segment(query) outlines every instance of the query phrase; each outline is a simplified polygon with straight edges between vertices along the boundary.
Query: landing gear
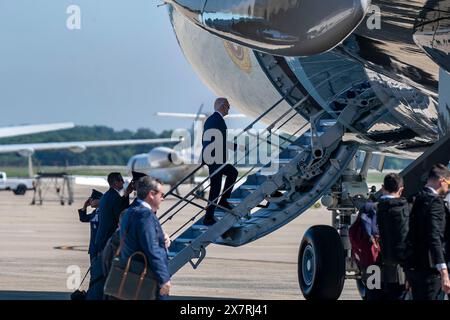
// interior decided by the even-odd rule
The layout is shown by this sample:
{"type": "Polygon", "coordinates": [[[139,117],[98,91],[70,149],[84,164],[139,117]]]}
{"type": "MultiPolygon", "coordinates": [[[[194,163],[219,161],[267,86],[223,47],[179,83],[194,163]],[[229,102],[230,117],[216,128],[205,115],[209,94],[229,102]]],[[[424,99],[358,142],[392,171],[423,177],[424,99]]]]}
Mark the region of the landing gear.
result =
{"type": "Polygon", "coordinates": [[[298,259],[298,277],[301,290],[306,299],[311,300],[337,300],[342,292],[345,280],[345,255],[340,236],[336,230],[330,226],[320,225],[309,228],[305,234],[301,243],[298,259]]]}
{"type": "Polygon", "coordinates": [[[298,261],[298,274],[300,287],[306,299],[325,300],[337,300],[342,292],[345,279],[357,279],[360,295],[364,298],[365,294],[360,271],[352,255],[349,233],[349,228],[352,223],[357,211],[369,196],[366,180],[371,154],[366,154],[365,160],[360,172],[356,171],[356,157],[351,163],[334,186],[330,189],[330,193],[322,197],[322,203],[332,214],[332,226],[313,226],[306,232],[301,244],[298,261]]]}

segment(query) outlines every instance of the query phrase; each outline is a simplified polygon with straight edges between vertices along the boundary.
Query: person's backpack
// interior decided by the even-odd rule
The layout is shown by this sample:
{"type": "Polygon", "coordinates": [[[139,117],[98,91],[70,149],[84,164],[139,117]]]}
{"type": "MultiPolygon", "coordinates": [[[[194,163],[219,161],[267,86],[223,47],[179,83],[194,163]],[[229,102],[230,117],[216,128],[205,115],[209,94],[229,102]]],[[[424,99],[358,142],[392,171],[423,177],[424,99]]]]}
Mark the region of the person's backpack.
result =
{"type": "Polygon", "coordinates": [[[349,235],[350,241],[352,248],[352,254],[357,263],[359,267],[365,269],[371,265],[379,264],[380,258],[380,251],[378,243],[372,243],[369,236],[366,231],[361,218],[361,212],[355,221],[349,229],[349,235]]]}

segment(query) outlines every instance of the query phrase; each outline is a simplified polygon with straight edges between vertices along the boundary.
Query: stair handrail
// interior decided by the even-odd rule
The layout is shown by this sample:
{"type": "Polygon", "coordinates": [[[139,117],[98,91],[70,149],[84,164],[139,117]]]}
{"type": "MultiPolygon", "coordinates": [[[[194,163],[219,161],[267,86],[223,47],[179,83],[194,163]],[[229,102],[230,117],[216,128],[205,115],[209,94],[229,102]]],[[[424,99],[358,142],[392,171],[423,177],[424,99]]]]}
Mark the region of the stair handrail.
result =
{"type": "MultiPolygon", "coordinates": [[[[292,87],[287,91],[285,95],[281,98],[267,110],[259,116],[249,125],[241,132],[234,138],[237,138],[252,128],[254,125],[275,108],[282,102],[286,100],[286,99],[296,87],[297,83],[294,83],[292,87]]],[[[179,186],[190,178],[205,165],[201,163],[191,172],[183,178],[168,191],[164,196],[165,197],[169,195],[174,194],[174,192],[179,186]]],[[[218,173],[223,167],[219,167],[214,173],[210,175],[205,179],[186,195],[186,197],[198,190],[201,185],[212,176],[218,173]]],[[[176,203],[162,215],[159,219],[161,219],[169,212],[179,205],[183,200],[181,199],[176,203]]],[[[276,120],[277,122],[280,118],[276,120]]]]}
{"type": "MultiPolygon", "coordinates": [[[[221,171],[228,163],[224,163],[210,175],[207,177],[187,194],[183,198],[179,197],[179,201],[161,215],[158,219],[161,220],[180,204],[184,202],[185,204],[163,222],[160,224],[164,224],[169,221],[179,212],[190,203],[199,206],[201,206],[191,201],[187,202],[188,197],[192,196],[197,197],[194,194],[201,186],[213,176],[221,171]]],[[[309,99],[310,95],[308,94],[298,101],[294,106],[290,106],[289,110],[284,113],[265,129],[269,131],[269,136],[273,134],[271,130],[275,127],[273,125],[279,122],[291,112],[295,111],[294,115],[282,124],[282,126],[286,124],[292,118],[297,115],[297,108],[309,99]]],[[[232,211],[217,204],[214,203],[218,199],[227,191],[232,188],[252,171],[258,165],[255,165],[246,173],[238,179],[235,183],[225,190],[215,199],[211,201],[205,199],[209,205],[213,204],[218,207],[233,214],[232,211]]],[[[254,126],[256,120],[255,120],[234,138],[236,138],[243,134],[254,126]]],[[[245,155],[240,159],[237,162],[243,159],[253,150],[259,146],[259,142],[255,147],[246,151],[245,155]]],[[[283,101],[285,97],[283,99],[278,101],[268,110],[266,112],[272,110],[283,101]]],[[[306,124],[296,131],[291,137],[298,133],[306,127],[309,123],[304,123],[306,124]]],[[[171,191],[175,190],[178,186],[173,187],[171,191]]],[[[264,114],[258,118],[261,119],[264,115],[264,114]]],[[[206,190],[210,185],[203,189],[206,190]]],[[[200,214],[204,210],[204,209],[198,213],[200,214]]],[[[280,125],[277,129],[281,129],[280,125]]],[[[186,223],[190,223],[191,219],[186,223]]],[[[188,179],[187,176],[184,181],[188,179]]]]}

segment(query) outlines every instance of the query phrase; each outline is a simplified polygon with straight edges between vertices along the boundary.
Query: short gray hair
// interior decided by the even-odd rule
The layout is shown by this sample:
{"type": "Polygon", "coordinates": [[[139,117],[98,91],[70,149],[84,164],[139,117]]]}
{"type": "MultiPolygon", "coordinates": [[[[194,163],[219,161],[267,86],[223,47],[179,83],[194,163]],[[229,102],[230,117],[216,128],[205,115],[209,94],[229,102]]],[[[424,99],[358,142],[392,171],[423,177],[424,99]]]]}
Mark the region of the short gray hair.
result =
{"type": "Polygon", "coordinates": [[[148,176],[145,176],[141,178],[136,182],[136,188],[137,196],[140,200],[144,200],[148,195],[150,191],[159,191],[157,186],[161,184],[162,183],[158,180],[148,176]]]}
{"type": "Polygon", "coordinates": [[[214,110],[217,111],[218,111],[218,109],[222,107],[228,100],[225,98],[224,97],[220,97],[215,100],[214,106],[214,110]]]}

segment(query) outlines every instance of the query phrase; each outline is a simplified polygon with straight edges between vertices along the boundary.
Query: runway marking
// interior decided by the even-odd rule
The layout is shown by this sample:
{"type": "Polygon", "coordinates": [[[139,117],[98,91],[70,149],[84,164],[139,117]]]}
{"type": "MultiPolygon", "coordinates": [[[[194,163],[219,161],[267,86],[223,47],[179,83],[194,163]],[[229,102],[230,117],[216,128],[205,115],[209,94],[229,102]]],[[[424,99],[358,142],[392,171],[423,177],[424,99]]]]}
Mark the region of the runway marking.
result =
{"type": "Polygon", "coordinates": [[[75,246],[63,245],[61,246],[57,246],[52,249],[61,250],[66,250],[77,251],[81,251],[85,252],[88,251],[87,248],[87,246],[81,246],[83,245],[75,246]]]}

